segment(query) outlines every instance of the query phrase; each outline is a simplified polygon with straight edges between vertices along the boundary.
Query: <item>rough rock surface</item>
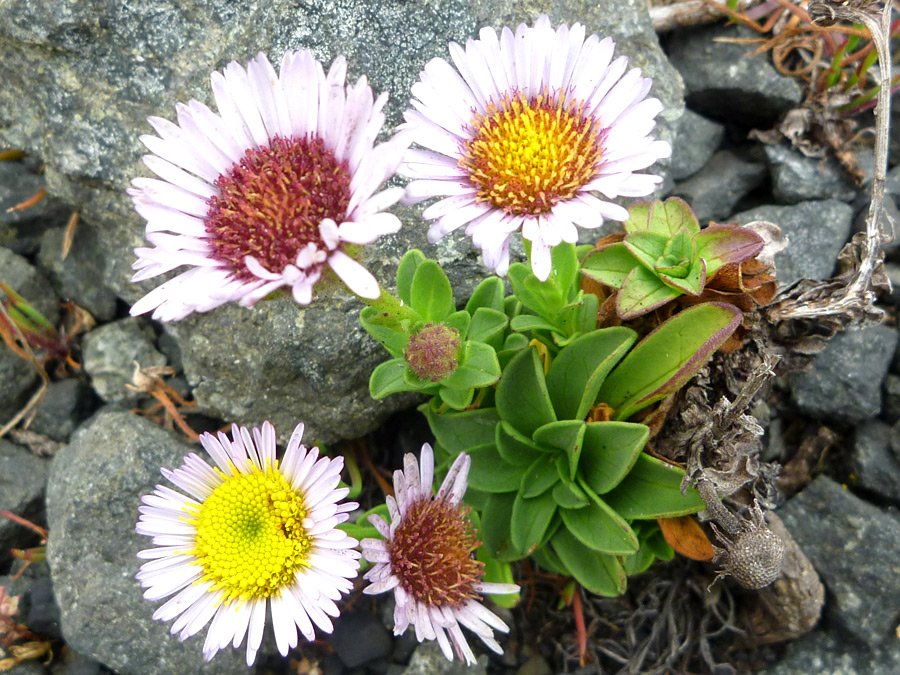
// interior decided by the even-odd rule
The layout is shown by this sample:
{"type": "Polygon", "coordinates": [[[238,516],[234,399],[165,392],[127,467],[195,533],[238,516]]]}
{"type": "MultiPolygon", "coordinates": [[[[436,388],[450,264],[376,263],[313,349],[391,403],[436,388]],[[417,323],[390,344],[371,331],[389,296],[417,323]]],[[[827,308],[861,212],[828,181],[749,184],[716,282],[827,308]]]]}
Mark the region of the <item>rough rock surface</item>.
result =
{"type": "Polygon", "coordinates": [[[884,325],[877,325],[860,330],[853,330],[837,334],[816,358],[812,370],[791,376],[790,383],[794,400],[803,411],[818,419],[835,419],[847,422],[860,422],[877,415],[882,409],[882,381],[886,375],[898,342],[897,330],[884,325]]]}
{"type": "Polygon", "coordinates": [[[742,225],[758,220],[771,221],[778,225],[789,242],[789,246],[775,257],[779,286],[783,288],[802,278],[818,280],[827,278],[832,274],[838,253],[849,238],[852,225],[853,207],[836,199],[818,200],[790,206],[762,206],[735,214],[734,219],[742,225]]]}
{"type": "Polygon", "coordinates": [[[807,157],[798,151],[791,148],[786,144],[766,145],[764,149],[772,180],[772,192],[778,202],[789,204],[795,204],[800,202],[833,198],[849,202],[855,198],[859,190],[830,156],[822,158],[807,157]]]}
{"type": "Polygon", "coordinates": [[[135,533],[140,496],[150,493],[156,484],[164,482],[159,473],[160,467],[179,467],[184,456],[196,449],[146,420],[129,413],[100,411],[89,423],[79,429],[68,446],[53,459],[47,491],[47,511],[50,534],[48,556],[54,588],[62,617],[62,630],[67,643],[78,652],[104,664],[123,675],[206,673],[246,673],[243,651],[226,649],[207,665],[202,658],[203,634],[183,642],[168,633],[169,625],[151,619],[154,610],[162,603],[145,602],[134,576],[141,565],[136,552],[152,546],[150,540],[135,533]]]}
{"type": "Polygon", "coordinates": [[[830,620],[840,627],[845,635],[864,645],[876,646],[896,640],[896,609],[900,604],[900,590],[896,583],[900,568],[896,552],[900,549],[900,521],[893,515],[863,501],[828,477],[820,476],[777,512],[819,573],[828,593],[825,611],[830,620]]]}
{"type": "Polygon", "coordinates": [[[741,155],[729,150],[718,150],[700,171],[686,180],[675,185],[673,194],[684,198],[691,206],[703,227],[712,220],[722,222],[732,214],[737,203],[752,190],[759,186],[766,178],[766,169],[763,163],[748,160],[741,155]]]}
{"type": "MultiPolygon", "coordinates": [[[[148,173],[139,161],[144,149],[137,137],[151,131],[145,119],[152,114],[172,119],[176,102],[193,98],[212,103],[208,74],[235,59],[245,62],[262,50],[277,62],[285,49],[309,47],[328,64],[338,53],[347,55],[351,81],[365,72],[377,92],[389,90],[388,128],[398,123],[409,99],[409,88],[429,58],[447,55],[447,41],[473,38],[481,25],[502,26],[532,20],[540,13],[524,0],[488,0],[410,5],[403,0],[380,2],[314,0],[300,8],[293,0],[185,3],[169,0],[121,3],[75,0],[11,0],[0,5],[0,141],[38,155],[45,161],[49,191],[80,207],[83,226],[95,235],[99,277],[129,303],[156,284],[147,282],[138,288],[128,282],[134,247],[142,244],[143,225],[123,191],[131,178],[148,173]]],[[[181,325],[175,331],[185,357],[185,368],[200,408],[239,423],[255,424],[270,416],[305,420],[311,435],[329,441],[352,437],[372,429],[408,401],[397,396],[375,403],[368,397],[367,374],[388,355],[357,327],[359,304],[340,293],[326,293],[305,311],[281,303],[259,311],[224,308],[181,325]],[[257,384],[265,386],[264,401],[255,393],[257,384]],[[259,340],[259,327],[266,329],[266,340],[259,340]]],[[[601,4],[570,0],[550,7],[552,21],[581,21],[591,31],[614,36],[618,50],[655,79],[653,92],[666,106],[656,126],[660,137],[671,140],[683,110],[681,81],[660,49],[643,0],[608,0],[601,4]]],[[[391,286],[397,262],[406,250],[418,246],[447,266],[451,278],[475,283],[486,274],[467,238],[458,234],[433,247],[426,246],[420,208],[402,211],[405,230],[365,250],[362,260],[385,285],[391,286]]]]}
{"type": "Polygon", "coordinates": [[[143,318],[131,317],[103,325],[93,330],[85,336],[83,347],[84,370],[91,377],[93,389],[107,403],[135,404],[141,395],[125,386],[132,383],[135,366],[135,361],[143,368],[166,365],[165,357],[154,347],[154,334],[143,318]]]}
{"type": "MultiPolygon", "coordinates": [[[[30,519],[40,513],[49,469],[48,460],[37,457],[27,450],[4,439],[0,439],[0,509],[30,519]]],[[[0,560],[8,560],[10,547],[13,543],[31,535],[31,531],[5,518],[0,517],[0,560]]]]}
{"type": "Polygon", "coordinates": [[[678,132],[673,147],[670,169],[671,177],[677,181],[686,179],[701,170],[719,146],[724,136],[724,126],[689,109],[686,107],[678,128],[678,132]]]}
{"type": "Polygon", "coordinates": [[[667,44],[672,63],[684,77],[686,102],[695,111],[714,118],[723,118],[750,126],[766,129],[772,125],[780,115],[799,104],[804,96],[798,80],[779,74],[766,56],[747,57],[753,46],[731,42],[717,42],[716,38],[758,38],[758,33],[744,27],[726,26],[720,24],[691,30],[681,30],[674,32],[667,44]]]}
{"type": "Polygon", "coordinates": [[[857,427],[854,433],[851,448],[850,463],[851,479],[855,487],[862,489],[880,499],[900,504],[900,462],[892,447],[892,437],[900,441],[900,429],[894,430],[887,424],[878,420],[870,420],[857,427]]]}

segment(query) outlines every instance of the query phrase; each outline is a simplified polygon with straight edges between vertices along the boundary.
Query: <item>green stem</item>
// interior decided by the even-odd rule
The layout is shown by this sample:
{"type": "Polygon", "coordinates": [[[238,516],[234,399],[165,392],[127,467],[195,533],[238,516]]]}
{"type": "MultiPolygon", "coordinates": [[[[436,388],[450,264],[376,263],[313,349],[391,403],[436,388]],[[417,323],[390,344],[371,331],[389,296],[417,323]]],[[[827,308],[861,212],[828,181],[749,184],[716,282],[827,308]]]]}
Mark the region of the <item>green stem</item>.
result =
{"type": "Polygon", "coordinates": [[[350,499],[355,499],[360,495],[362,488],[362,477],[357,463],[354,457],[350,455],[344,455],[344,461],[350,480],[350,491],[347,498],[350,499]]]}

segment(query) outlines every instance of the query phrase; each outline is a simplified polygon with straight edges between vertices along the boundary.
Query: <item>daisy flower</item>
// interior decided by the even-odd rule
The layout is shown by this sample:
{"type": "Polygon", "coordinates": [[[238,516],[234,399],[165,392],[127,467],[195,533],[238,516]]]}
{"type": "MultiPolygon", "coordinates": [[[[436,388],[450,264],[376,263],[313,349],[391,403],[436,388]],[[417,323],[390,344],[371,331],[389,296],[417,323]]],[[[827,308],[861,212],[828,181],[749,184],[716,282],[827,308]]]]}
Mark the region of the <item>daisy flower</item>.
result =
{"type": "Polygon", "coordinates": [[[375,278],[347,253],[347,245],[368,244],[401,228],[397,216],[383,212],[402,196],[401,187],[375,192],[396,170],[404,148],[398,141],[373,145],[383,124],[386,93],[375,99],[365,77],[345,87],[347,65],[343,55],[336,59],[326,75],[309,50],[285,53],[279,74],[261,52],[245,69],[235,61],[210,77],[219,115],[197,100],[176,106],[178,124],[154,116],[148,120],[158,134],[140,137],[152,153],[142,159],[159,178],[136,178],[128,191],[139,214],[147,220],[146,238],[152,247],[136,248],[134,283],[186,266],[190,268],[151,291],[131,307],[132,316],[152,311],[154,318],[165,321],[181,319],[191,312],[205,312],[232,300],[249,307],[280,287],[289,287],[297,303],[308,304],[326,263],[355,294],[376,299],[380,292],[375,278]]]}
{"type": "Polygon", "coordinates": [[[175,620],[170,631],[185,640],[209,624],[203,650],[207,661],[230,643],[237,648],[247,636],[246,662],[252,666],[263,636],[268,606],[278,649],[283,656],[298,643],[297,628],[308,641],[315,639],[314,626],[329,634],[332,630],[331,618],[340,615],[335,602],[351,589],[359,568],[358,542],[337,527],[358,504],[339,501],[348,495],[349,488],[338,488],[343,459],[318,458],[318,449],[307,450],[300,442],[304,426],[296,426],[281,462],[276,459],[276,434],[268,421],[259,429],[233,426],[231,440],[223,433],[202,435],[200,441],[215,463],[215,468],[192,452],[177,470],[161,469],[162,474],[182,492],[158,484],[152,494],[143,497],[136,532],[153,538],[154,547],[140,552],[137,557],[146,560],[137,576],[149,601],[170,597],[152,616],[161,621],[175,620]]]}
{"type": "Polygon", "coordinates": [[[434,222],[427,233],[431,244],[464,224],[475,246],[481,249],[486,267],[502,276],[508,271],[510,234],[517,230],[531,243],[532,269],[537,278],[546,280],[551,270],[550,249],[562,242],[576,243],[577,227],[598,228],[606,218],[624,221],[629,217],[626,209],[603,198],[648,196],[662,178],[636,172],[671,154],[670,146],[649,136],[662,105],[656,98],[646,98],[652,83],[636,68],[626,72],[627,57],[613,59],[614,41],[586,35],[581,24],[553,29],[547,16],[541,16],[533,27],[520,24],[515,33],[505,27],[499,37],[491,27],[481,28],[479,40],[469,40],[464,48],[451,41],[449,51],[455,68],[439,57],[430,61],[412,88],[413,100],[400,129],[421,148],[408,150],[399,173],[412,178],[403,201],[411,205],[436,196],[442,198],[424,210],[423,217],[434,222]]]}
{"type": "Polygon", "coordinates": [[[493,629],[508,633],[508,625],[482,605],[480,594],[509,594],[519,591],[518,585],[482,582],[484,564],[474,559],[471,554],[479,544],[464,507],[459,505],[466,490],[470,459],[464,452],[460,454],[451,467],[436,496],[432,494],[434,460],[431,446],[425,443],[421,452],[421,468],[413,454],[405,454],[403,471],[395,471],[393,479],[396,498],[387,496],[387,505],[391,519],[390,525],[376,514],[368,518],[384,539],[362,539],[362,553],[374,566],[364,575],[371,583],[362,591],[369,595],[393,590],[395,598],[394,635],[400,635],[412,624],[419,641],[436,639],[448,660],[453,660],[453,653],[470,665],[475,663],[475,657],[460,627],[470,628],[493,652],[502,653],[502,649],[493,637],[493,629]]]}

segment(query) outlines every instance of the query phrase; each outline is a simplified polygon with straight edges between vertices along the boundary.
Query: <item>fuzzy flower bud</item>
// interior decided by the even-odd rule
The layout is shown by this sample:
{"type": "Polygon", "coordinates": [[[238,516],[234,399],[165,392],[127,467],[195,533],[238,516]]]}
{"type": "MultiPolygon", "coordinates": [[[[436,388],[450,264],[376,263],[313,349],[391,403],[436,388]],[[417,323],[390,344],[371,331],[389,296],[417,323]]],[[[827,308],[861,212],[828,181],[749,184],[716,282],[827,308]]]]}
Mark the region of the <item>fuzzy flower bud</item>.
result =
{"type": "Polygon", "coordinates": [[[462,343],[457,329],[441,324],[434,324],[428,323],[418,332],[411,336],[404,351],[404,356],[407,364],[418,377],[433,382],[437,382],[451,375],[455,370],[458,364],[458,354],[462,343]]]}

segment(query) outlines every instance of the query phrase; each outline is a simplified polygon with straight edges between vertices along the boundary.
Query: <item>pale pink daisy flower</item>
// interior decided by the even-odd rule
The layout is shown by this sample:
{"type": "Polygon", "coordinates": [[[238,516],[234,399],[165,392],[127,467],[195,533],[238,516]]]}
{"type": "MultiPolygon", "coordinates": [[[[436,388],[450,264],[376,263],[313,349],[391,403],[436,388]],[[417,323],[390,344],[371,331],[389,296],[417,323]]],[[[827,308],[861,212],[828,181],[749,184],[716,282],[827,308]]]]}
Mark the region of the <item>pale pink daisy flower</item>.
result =
{"type": "Polygon", "coordinates": [[[396,497],[388,496],[386,500],[391,519],[390,525],[376,514],[368,518],[384,539],[363,539],[361,545],[363,556],[375,566],[364,575],[371,583],[362,591],[368,595],[394,590],[394,635],[400,635],[412,624],[418,641],[436,640],[449,661],[454,653],[468,664],[474,664],[476,659],[462,631],[461,626],[471,629],[493,652],[502,653],[502,649],[493,636],[493,628],[506,633],[509,627],[496,615],[481,604],[481,594],[509,594],[519,591],[518,585],[483,582],[484,565],[471,556],[479,544],[467,515],[468,509],[459,505],[466,490],[470,458],[462,452],[454,462],[436,495],[432,494],[434,460],[431,446],[425,443],[421,452],[421,467],[413,454],[405,454],[403,471],[395,471],[393,478],[396,497]]]}
{"type": "Polygon", "coordinates": [[[628,210],[606,199],[649,195],[662,180],[658,175],[634,173],[671,154],[670,145],[649,137],[662,106],[658,99],[646,97],[652,85],[637,67],[626,72],[627,57],[613,59],[614,45],[612,38],[585,37],[585,27],[578,23],[553,29],[544,14],[533,27],[520,24],[515,33],[504,27],[499,38],[493,28],[481,28],[480,39],[467,41],[465,48],[451,41],[449,51],[455,68],[439,57],[430,61],[412,88],[414,110],[406,111],[400,130],[422,148],[408,150],[399,172],[413,179],[406,189],[404,203],[413,204],[434,197],[442,198],[424,210],[423,217],[434,222],[427,233],[431,244],[464,224],[475,246],[481,249],[486,267],[502,276],[508,271],[510,234],[519,231],[531,244],[532,270],[539,279],[546,280],[551,270],[550,249],[562,242],[576,243],[577,227],[597,228],[607,219],[626,221],[628,210]]]}
{"type": "Polygon", "coordinates": [[[149,292],[130,309],[133,316],[153,310],[153,318],[165,321],[180,319],[192,312],[205,312],[232,300],[248,307],[281,287],[289,287],[297,303],[308,304],[326,263],[353,292],[365,298],[378,298],[380,289],[374,277],[347,253],[347,245],[363,245],[400,230],[399,218],[383,211],[402,197],[402,188],[377,189],[395,172],[405,147],[397,141],[373,144],[384,122],[385,93],[375,99],[365,77],[345,86],[347,63],[340,55],[326,73],[309,50],[285,53],[278,74],[262,52],[244,68],[235,61],[210,77],[219,115],[197,100],[176,106],[178,125],[156,116],[148,119],[159,136],[145,135],[140,140],[153,152],[142,159],[160,179],[135,178],[129,191],[138,213],[147,220],[146,238],[152,247],[136,248],[134,283],[186,266],[191,268],[149,292]]]}
{"type": "Polygon", "coordinates": [[[246,663],[252,666],[262,639],[268,606],[278,649],[283,656],[298,643],[298,631],[309,641],[315,640],[314,625],[327,634],[333,630],[331,618],[340,615],[336,601],[351,590],[359,569],[358,541],[337,528],[358,505],[352,502],[339,503],[350,490],[338,487],[344,459],[318,458],[318,447],[308,451],[301,443],[303,424],[296,426],[282,460],[276,460],[276,439],[274,427],[266,421],[260,429],[233,426],[231,440],[223,433],[202,435],[200,441],[215,462],[214,468],[196,454],[188,454],[179,470],[160,470],[183,493],[159,484],[151,495],[144,496],[136,532],[153,538],[154,547],[140,552],[137,557],[148,560],[136,575],[151,602],[174,595],[153,613],[154,620],[174,621],[170,631],[185,640],[210,623],[202,651],[207,661],[230,643],[236,648],[247,637],[246,663]]]}

